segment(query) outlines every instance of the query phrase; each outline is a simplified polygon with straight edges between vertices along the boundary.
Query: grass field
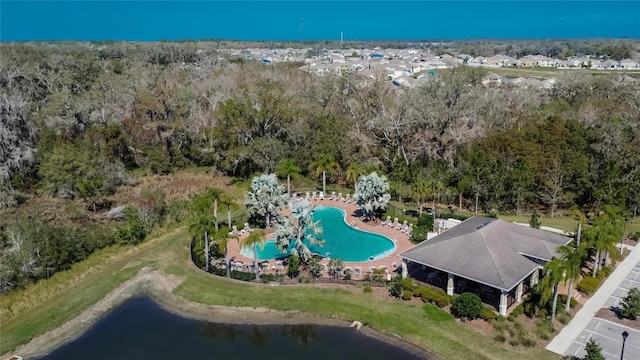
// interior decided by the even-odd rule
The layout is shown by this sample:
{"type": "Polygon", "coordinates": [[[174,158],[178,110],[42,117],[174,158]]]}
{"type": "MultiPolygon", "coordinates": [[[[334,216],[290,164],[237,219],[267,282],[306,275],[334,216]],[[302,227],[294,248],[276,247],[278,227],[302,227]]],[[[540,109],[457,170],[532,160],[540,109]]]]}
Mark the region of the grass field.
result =
{"type": "MultiPolygon", "coordinates": [[[[322,288],[309,285],[273,287],[232,281],[204,273],[189,264],[188,236],[183,228],[133,248],[119,248],[101,260],[92,257],[88,261],[96,262],[92,269],[78,267],[71,270],[75,276],[68,276],[40,286],[49,286],[65,290],[38,293],[39,302],[14,309],[11,313],[4,311],[1,320],[0,354],[9,352],[18,346],[76,316],[146,266],[186,278],[174,292],[184,299],[200,303],[230,306],[264,307],[279,310],[298,310],[312,315],[336,317],[347,320],[356,319],[375,329],[399,335],[409,341],[421,346],[446,359],[557,359],[556,355],[541,348],[515,349],[497,342],[454,320],[447,314],[435,308],[427,308],[399,300],[379,299],[356,288],[352,291],[342,289],[322,288]]],[[[26,297],[33,296],[35,287],[31,287],[19,294],[26,297]]],[[[7,296],[2,296],[0,308],[5,309],[9,304],[7,296]]]]}

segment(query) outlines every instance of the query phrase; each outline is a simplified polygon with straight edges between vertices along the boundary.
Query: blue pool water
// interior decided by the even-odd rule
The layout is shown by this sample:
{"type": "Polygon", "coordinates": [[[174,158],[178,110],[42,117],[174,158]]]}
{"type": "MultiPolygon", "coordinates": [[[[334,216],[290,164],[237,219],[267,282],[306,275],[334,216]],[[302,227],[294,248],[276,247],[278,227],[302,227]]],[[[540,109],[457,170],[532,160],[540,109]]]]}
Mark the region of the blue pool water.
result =
{"type": "MultiPolygon", "coordinates": [[[[370,256],[376,259],[391,254],[395,249],[395,245],[392,240],[384,236],[378,234],[366,232],[349,226],[345,221],[345,214],[343,210],[331,207],[316,207],[313,216],[314,221],[320,221],[323,228],[323,232],[320,238],[326,241],[323,247],[318,247],[313,245],[309,246],[312,252],[331,258],[337,258],[344,261],[358,262],[370,260],[370,256]]],[[[258,258],[261,260],[278,258],[287,256],[289,252],[282,254],[273,241],[268,241],[262,250],[258,249],[258,258]]],[[[248,248],[242,248],[242,254],[247,257],[253,258],[253,250],[248,248]]]]}

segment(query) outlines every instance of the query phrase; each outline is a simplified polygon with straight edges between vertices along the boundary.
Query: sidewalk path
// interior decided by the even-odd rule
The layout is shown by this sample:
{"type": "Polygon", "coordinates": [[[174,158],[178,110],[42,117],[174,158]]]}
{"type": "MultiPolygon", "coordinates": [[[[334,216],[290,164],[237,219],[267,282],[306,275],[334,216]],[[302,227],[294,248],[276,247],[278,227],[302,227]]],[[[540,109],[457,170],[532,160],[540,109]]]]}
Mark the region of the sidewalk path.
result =
{"type": "Polygon", "coordinates": [[[562,329],[560,333],[549,343],[546,349],[561,355],[566,354],[570,347],[591,321],[599,309],[603,307],[606,302],[618,287],[626,278],[640,260],[640,246],[636,246],[620,265],[614,271],[610,276],[592,297],[584,305],[577,313],[568,325],[562,329]]]}

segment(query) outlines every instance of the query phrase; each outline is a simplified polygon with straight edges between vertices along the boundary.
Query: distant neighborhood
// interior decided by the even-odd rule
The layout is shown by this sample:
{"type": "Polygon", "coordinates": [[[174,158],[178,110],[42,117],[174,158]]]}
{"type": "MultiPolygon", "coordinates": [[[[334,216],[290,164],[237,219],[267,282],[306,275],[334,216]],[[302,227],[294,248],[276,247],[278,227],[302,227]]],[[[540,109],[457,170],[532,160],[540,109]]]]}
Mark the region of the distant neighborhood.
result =
{"type": "MultiPolygon", "coordinates": [[[[542,88],[551,88],[556,81],[552,76],[538,77],[524,77],[502,76],[491,72],[491,68],[536,69],[545,68],[550,70],[557,69],[623,70],[640,71],[640,62],[632,59],[624,59],[619,61],[588,56],[575,56],[562,60],[539,55],[528,55],[517,58],[499,54],[489,57],[475,57],[465,54],[449,55],[451,54],[435,55],[427,50],[415,49],[325,49],[321,50],[305,49],[275,49],[254,48],[238,50],[229,50],[229,55],[248,60],[260,61],[266,64],[281,62],[304,62],[302,69],[320,75],[332,73],[342,74],[349,72],[356,73],[364,79],[390,81],[395,87],[410,87],[424,83],[431,77],[435,76],[437,70],[451,68],[464,64],[474,67],[486,67],[490,73],[482,80],[486,86],[507,85],[542,88]]],[[[627,76],[630,82],[636,79],[627,76]]]]}

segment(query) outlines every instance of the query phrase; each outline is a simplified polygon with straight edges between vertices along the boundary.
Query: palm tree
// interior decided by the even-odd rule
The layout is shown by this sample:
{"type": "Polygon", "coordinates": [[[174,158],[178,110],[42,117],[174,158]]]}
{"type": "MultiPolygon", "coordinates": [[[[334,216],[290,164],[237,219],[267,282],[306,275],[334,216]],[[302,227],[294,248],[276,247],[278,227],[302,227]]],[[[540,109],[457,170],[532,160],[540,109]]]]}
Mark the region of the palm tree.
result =
{"type": "Polygon", "coordinates": [[[301,171],[300,167],[296,165],[294,160],[290,158],[285,158],[280,161],[277,166],[276,171],[276,175],[280,178],[287,177],[287,193],[290,194],[290,185],[291,177],[295,178],[299,175],[301,171]]]}
{"type": "Polygon", "coordinates": [[[323,193],[326,193],[326,173],[329,173],[330,177],[335,176],[339,168],[339,164],[338,164],[333,156],[325,153],[318,154],[317,160],[310,164],[310,168],[315,174],[315,176],[319,178],[322,174],[323,186],[323,193]]]}
{"type": "Polygon", "coordinates": [[[213,243],[217,243],[218,248],[219,252],[224,253],[227,277],[230,277],[230,270],[228,252],[228,245],[231,240],[237,240],[238,237],[229,233],[231,229],[224,227],[219,230],[214,232],[211,237],[213,243]]]}
{"type": "Polygon", "coordinates": [[[322,228],[320,222],[313,222],[312,217],[313,206],[304,200],[303,202],[295,202],[290,205],[291,213],[288,217],[281,217],[275,227],[276,239],[276,247],[285,253],[293,244],[292,255],[298,255],[302,262],[306,263],[312,258],[312,254],[304,240],[307,240],[308,244],[322,246],[325,242],[318,237],[322,234],[322,228]],[[310,229],[310,233],[306,232],[310,229]]]}
{"type": "Polygon", "coordinates": [[[564,262],[565,272],[565,285],[568,282],[567,298],[565,306],[565,310],[569,312],[572,287],[572,284],[580,278],[582,265],[586,255],[585,247],[575,247],[571,245],[560,246],[558,252],[563,256],[562,258],[564,262]]]}
{"type": "Polygon", "coordinates": [[[349,166],[346,172],[346,181],[351,184],[356,184],[356,182],[359,176],[363,174],[362,170],[359,165],[355,162],[352,162],[349,166]]]}
{"type": "Polygon", "coordinates": [[[218,208],[222,198],[225,194],[222,190],[215,188],[209,188],[206,193],[206,196],[210,202],[211,206],[212,206],[215,225],[216,230],[220,229],[219,228],[218,223],[218,218],[217,214],[218,208]]]}
{"type": "Polygon", "coordinates": [[[260,280],[259,279],[257,248],[257,246],[260,246],[261,250],[264,248],[264,244],[266,239],[264,232],[259,230],[254,230],[243,240],[241,240],[241,247],[252,247],[254,255],[254,263],[256,275],[256,281],[260,280]]]}
{"type": "Polygon", "coordinates": [[[208,272],[209,268],[209,243],[208,234],[215,232],[213,223],[210,218],[204,215],[193,214],[190,220],[189,225],[189,232],[192,237],[201,243],[201,245],[204,240],[205,263],[205,267],[208,272]]]}
{"type": "Polygon", "coordinates": [[[251,189],[245,193],[245,204],[249,215],[259,216],[265,219],[267,228],[271,226],[271,221],[277,214],[280,209],[288,202],[284,194],[284,190],[283,186],[279,184],[276,174],[264,174],[253,178],[251,185],[251,189]]]}
{"type": "Polygon", "coordinates": [[[541,297],[541,304],[547,304],[550,298],[552,297],[552,321],[555,320],[555,316],[557,304],[558,290],[559,283],[563,281],[565,272],[565,263],[563,259],[555,258],[545,264],[543,268],[543,276],[538,284],[538,291],[541,297]]]}
{"type": "Polygon", "coordinates": [[[430,192],[429,184],[424,178],[420,177],[412,184],[412,189],[414,193],[417,198],[419,206],[419,214],[422,215],[423,213],[423,201],[425,197],[427,197],[430,192]]]}
{"type": "Polygon", "coordinates": [[[231,212],[232,210],[236,210],[240,207],[239,206],[232,197],[225,193],[220,199],[220,205],[225,206],[227,210],[228,224],[229,228],[232,228],[231,217],[231,212]]]}

